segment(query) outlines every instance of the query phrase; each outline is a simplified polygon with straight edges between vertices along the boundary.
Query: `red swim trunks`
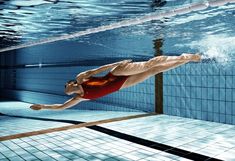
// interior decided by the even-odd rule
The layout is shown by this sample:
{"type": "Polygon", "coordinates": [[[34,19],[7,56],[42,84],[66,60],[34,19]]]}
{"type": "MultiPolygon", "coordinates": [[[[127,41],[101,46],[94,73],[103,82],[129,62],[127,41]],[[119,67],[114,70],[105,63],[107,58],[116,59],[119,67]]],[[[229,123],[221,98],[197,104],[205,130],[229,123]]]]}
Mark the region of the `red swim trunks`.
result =
{"type": "Polygon", "coordinates": [[[81,84],[84,91],[84,96],[81,98],[90,99],[95,99],[101,97],[119,90],[126,80],[127,80],[128,76],[117,76],[113,75],[110,73],[109,73],[103,77],[90,77],[88,81],[84,82],[81,84]]]}

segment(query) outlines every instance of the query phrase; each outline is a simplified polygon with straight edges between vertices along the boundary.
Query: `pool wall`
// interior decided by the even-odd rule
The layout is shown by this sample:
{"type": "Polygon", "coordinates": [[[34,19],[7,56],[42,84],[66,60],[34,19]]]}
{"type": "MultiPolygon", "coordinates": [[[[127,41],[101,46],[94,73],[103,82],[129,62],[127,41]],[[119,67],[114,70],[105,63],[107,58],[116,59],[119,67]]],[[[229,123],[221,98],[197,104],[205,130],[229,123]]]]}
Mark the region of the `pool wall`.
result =
{"type": "MultiPolygon", "coordinates": [[[[102,54],[109,52],[108,50],[104,51],[98,48],[94,48],[94,46],[88,46],[74,42],[59,42],[55,44],[46,45],[18,50],[14,52],[5,54],[1,54],[1,63],[2,67],[0,71],[1,73],[1,96],[3,96],[22,101],[33,103],[43,103],[45,104],[62,103],[70,98],[64,94],[64,86],[67,81],[76,77],[76,75],[80,72],[99,67],[101,65],[107,64],[116,60],[124,60],[126,55],[121,55],[118,57],[110,52],[108,56],[104,58],[102,54]],[[38,63],[47,64],[54,64],[54,66],[38,67],[38,63]],[[70,64],[78,59],[78,64],[70,64]],[[84,61],[79,61],[81,57],[84,61]],[[65,62],[70,63],[69,65],[63,62],[65,62]],[[25,65],[29,65],[26,68],[25,65]]],[[[77,109],[104,110],[131,111],[139,111],[154,112],[154,77],[136,86],[126,89],[120,91],[96,100],[83,102],[76,106],[77,109]]]]}
{"type": "Polygon", "coordinates": [[[163,102],[164,104],[164,113],[170,115],[185,117],[198,119],[217,122],[231,124],[235,124],[235,86],[234,88],[235,80],[234,65],[226,66],[222,66],[214,62],[210,63],[189,63],[185,65],[175,69],[169,71],[164,74],[164,86],[163,84],[164,92],[163,91],[164,98],[163,102]]]}

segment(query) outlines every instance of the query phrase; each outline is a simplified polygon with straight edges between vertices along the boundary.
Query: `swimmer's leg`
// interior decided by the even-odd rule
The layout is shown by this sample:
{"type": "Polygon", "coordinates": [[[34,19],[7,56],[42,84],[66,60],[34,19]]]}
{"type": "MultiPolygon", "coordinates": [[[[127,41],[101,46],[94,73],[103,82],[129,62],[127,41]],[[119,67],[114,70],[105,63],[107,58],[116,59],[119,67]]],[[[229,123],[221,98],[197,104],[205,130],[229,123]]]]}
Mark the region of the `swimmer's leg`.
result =
{"type": "Polygon", "coordinates": [[[164,72],[168,70],[172,69],[184,64],[188,63],[190,60],[185,61],[187,60],[182,59],[181,61],[177,60],[179,61],[172,61],[164,64],[158,65],[144,72],[138,74],[132,75],[130,75],[122,86],[121,89],[124,88],[126,88],[137,84],[144,81],[145,80],[159,73],[164,72]]]}
{"type": "Polygon", "coordinates": [[[111,73],[114,75],[133,75],[145,72],[156,66],[168,66],[163,64],[174,63],[178,62],[181,63],[183,62],[186,63],[190,61],[194,61],[196,62],[201,60],[201,56],[197,54],[183,54],[179,56],[158,56],[151,59],[147,61],[142,62],[138,62],[128,63],[126,65],[122,66],[118,66],[111,70],[111,73]]]}

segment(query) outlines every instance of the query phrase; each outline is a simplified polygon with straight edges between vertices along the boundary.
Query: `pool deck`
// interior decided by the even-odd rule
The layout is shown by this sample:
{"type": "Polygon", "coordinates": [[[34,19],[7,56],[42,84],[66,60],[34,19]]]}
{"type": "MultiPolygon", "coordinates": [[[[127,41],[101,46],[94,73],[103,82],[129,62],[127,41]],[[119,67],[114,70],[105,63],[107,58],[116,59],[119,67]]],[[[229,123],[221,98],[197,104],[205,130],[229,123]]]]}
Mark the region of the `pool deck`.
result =
{"type": "Polygon", "coordinates": [[[31,104],[14,101],[2,101],[0,104],[0,118],[1,122],[0,127],[0,138],[17,134],[25,133],[69,126],[78,126],[70,129],[23,137],[5,140],[0,142],[0,160],[44,160],[55,160],[62,161],[66,160],[91,161],[97,161],[101,160],[110,161],[126,161],[133,160],[144,161],[153,160],[157,161],[180,160],[235,160],[235,126],[231,125],[192,119],[178,117],[165,115],[156,115],[120,120],[99,123],[100,120],[109,120],[113,118],[120,118],[145,114],[141,112],[122,112],[102,111],[72,110],[53,111],[49,110],[35,111],[28,108],[31,104]],[[90,122],[98,122],[97,125],[89,125],[79,127],[78,125],[90,122]]]}

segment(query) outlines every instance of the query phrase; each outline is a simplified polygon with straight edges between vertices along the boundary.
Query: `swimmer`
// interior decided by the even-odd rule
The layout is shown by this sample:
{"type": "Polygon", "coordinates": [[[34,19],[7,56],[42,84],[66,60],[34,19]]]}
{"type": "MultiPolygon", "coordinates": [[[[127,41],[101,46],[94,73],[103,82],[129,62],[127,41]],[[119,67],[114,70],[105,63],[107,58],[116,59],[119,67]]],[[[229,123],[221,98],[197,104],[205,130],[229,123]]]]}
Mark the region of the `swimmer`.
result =
{"type": "Polygon", "coordinates": [[[126,60],[102,66],[96,69],[86,71],[81,73],[77,75],[75,80],[68,81],[65,85],[65,92],[68,96],[74,94],[75,96],[62,104],[55,104],[49,105],[35,104],[29,107],[34,110],[48,109],[52,109],[56,110],[69,108],[77,104],[82,101],[85,101],[99,98],[122,89],[135,85],[159,73],[172,69],[189,62],[201,62],[201,54],[189,54],[185,53],[179,56],[158,56],[151,59],[147,61],[139,62],[132,62],[132,60],[126,60]],[[110,70],[106,76],[100,77],[93,77],[97,74],[108,70],[110,70]]]}

